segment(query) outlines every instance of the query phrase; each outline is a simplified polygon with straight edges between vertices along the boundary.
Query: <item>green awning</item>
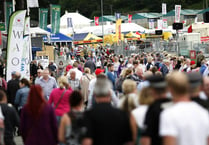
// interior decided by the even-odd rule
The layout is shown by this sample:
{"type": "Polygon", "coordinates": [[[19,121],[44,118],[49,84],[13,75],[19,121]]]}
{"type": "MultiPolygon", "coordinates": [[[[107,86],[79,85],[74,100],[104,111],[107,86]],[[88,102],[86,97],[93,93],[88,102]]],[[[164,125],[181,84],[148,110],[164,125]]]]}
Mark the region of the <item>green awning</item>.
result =
{"type": "MultiPolygon", "coordinates": [[[[203,10],[197,10],[187,9],[183,9],[185,10],[181,10],[181,15],[196,15],[203,10]]],[[[172,10],[165,15],[164,16],[166,17],[171,16],[175,16],[175,10],[172,10]]]]}
{"type": "Polygon", "coordinates": [[[197,14],[201,14],[209,11],[209,6],[207,9],[202,10],[197,14]]]}
{"type": "Polygon", "coordinates": [[[152,19],[159,18],[163,15],[160,13],[138,13],[134,15],[133,15],[132,19],[134,20],[135,19],[152,19]]]}

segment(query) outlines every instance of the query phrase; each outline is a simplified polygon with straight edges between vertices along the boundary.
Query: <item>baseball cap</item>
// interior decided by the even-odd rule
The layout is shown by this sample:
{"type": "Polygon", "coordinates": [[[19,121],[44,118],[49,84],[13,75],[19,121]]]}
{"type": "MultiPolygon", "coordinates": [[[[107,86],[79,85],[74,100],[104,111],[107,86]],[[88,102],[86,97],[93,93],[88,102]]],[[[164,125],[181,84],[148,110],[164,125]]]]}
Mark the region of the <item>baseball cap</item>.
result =
{"type": "Polygon", "coordinates": [[[95,70],[95,74],[98,75],[104,72],[104,70],[102,69],[98,68],[95,70]]]}

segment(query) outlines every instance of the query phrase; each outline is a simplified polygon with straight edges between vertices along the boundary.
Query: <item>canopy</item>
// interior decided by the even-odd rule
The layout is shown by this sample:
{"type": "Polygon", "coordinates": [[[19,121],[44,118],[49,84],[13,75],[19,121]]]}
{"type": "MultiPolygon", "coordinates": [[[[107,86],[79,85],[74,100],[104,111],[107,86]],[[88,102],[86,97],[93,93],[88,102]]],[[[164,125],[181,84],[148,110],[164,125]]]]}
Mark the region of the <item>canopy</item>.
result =
{"type": "Polygon", "coordinates": [[[201,14],[209,11],[209,7],[205,9],[200,11],[198,14],[201,14]]]}
{"type": "MultiPolygon", "coordinates": [[[[110,21],[111,22],[115,22],[116,20],[116,16],[112,15],[106,15],[104,16],[103,17],[103,22],[110,21]]],[[[128,20],[128,17],[126,16],[121,16],[122,21],[127,20],[128,20]]],[[[102,17],[99,17],[99,22],[102,22],[102,17]]]]}
{"type": "MultiPolygon", "coordinates": [[[[104,43],[105,45],[108,44],[112,45],[113,43],[117,43],[117,41],[116,34],[108,34],[110,35],[105,35],[104,38],[104,43]]],[[[124,34],[121,34],[121,38],[123,42],[124,39],[124,34]]]]}
{"type": "MultiPolygon", "coordinates": [[[[48,40],[47,36],[44,36],[43,39],[44,42],[72,42],[72,38],[65,35],[61,33],[56,33],[58,34],[51,34],[49,40],[48,40]]],[[[48,30],[46,31],[51,32],[51,29],[49,28],[46,29],[48,30]]]]}
{"type": "Polygon", "coordinates": [[[89,33],[83,33],[79,34],[75,34],[75,36],[74,40],[77,40],[73,42],[75,43],[73,44],[79,44],[94,43],[98,43],[103,41],[102,38],[99,37],[93,34],[89,33]]]}
{"type": "Polygon", "coordinates": [[[163,15],[160,13],[138,13],[134,15],[133,15],[132,19],[134,20],[135,19],[152,19],[159,18],[163,15]]]}
{"type": "MultiPolygon", "coordinates": [[[[181,10],[181,15],[196,15],[203,10],[197,10],[187,9],[183,9],[185,10],[181,10]]],[[[175,10],[172,10],[169,12],[165,15],[164,14],[165,17],[170,16],[175,16],[175,10]]]]}
{"type": "Polygon", "coordinates": [[[47,30],[42,29],[39,27],[31,27],[30,30],[30,32],[32,36],[37,34],[46,35],[50,36],[50,32],[46,31],[47,30]]]}
{"type": "MultiPolygon", "coordinates": [[[[141,26],[134,23],[122,23],[121,26],[121,31],[122,33],[127,32],[131,32],[129,31],[135,32],[137,31],[141,33],[146,33],[148,30],[145,28],[141,26]]],[[[101,25],[99,26],[94,26],[88,27],[81,29],[78,31],[76,32],[79,33],[87,33],[91,32],[91,33],[96,35],[98,36],[102,36],[103,32],[102,34],[102,27],[101,25]]],[[[104,25],[103,27],[104,31],[104,35],[112,34],[115,33],[115,28],[116,28],[115,24],[111,25],[104,25]]]]}
{"type": "Polygon", "coordinates": [[[60,22],[60,28],[67,28],[68,18],[71,18],[72,20],[72,24],[74,29],[79,29],[81,28],[90,26],[90,24],[92,21],[93,20],[89,19],[86,17],[77,12],[72,13],[68,13],[67,10],[64,15],[61,17],[60,22]]]}
{"type": "Polygon", "coordinates": [[[125,37],[128,41],[135,40],[140,40],[140,35],[132,32],[130,32],[126,34],[125,37]]]}

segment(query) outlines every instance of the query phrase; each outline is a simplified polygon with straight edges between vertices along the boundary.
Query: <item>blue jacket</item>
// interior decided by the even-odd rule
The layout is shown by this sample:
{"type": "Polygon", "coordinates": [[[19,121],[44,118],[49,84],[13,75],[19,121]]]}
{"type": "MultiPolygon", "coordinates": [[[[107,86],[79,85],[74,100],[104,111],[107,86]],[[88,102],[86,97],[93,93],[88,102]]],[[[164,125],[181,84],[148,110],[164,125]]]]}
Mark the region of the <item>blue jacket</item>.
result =
{"type": "Polygon", "coordinates": [[[18,108],[21,108],[22,107],[26,104],[29,92],[30,89],[29,88],[25,86],[25,87],[19,89],[16,94],[15,100],[14,104],[15,103],[16,106],[17,104],[18,108]]]}
{"type": "Polygon", "coordinates": [[[108,79],[112,82],[113,88],[115,91],[115,83],[116,77],[113,73],[108,71],[107,74],[108,79]]]}
{"type": "Polygon", "coordinates": [[[207,66],[204,64],[202,66],[201,64],[200,70],[199,70],[202,75],[203,75],[204,71],[205,71],[207,66]]]}

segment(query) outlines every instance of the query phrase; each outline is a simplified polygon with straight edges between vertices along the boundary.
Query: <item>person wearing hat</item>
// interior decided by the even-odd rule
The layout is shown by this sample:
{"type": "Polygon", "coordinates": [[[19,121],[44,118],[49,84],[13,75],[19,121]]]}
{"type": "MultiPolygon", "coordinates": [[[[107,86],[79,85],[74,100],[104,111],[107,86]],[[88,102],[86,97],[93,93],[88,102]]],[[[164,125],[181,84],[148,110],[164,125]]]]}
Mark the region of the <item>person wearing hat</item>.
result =
{"type": "Polygon", "coordinates": [[[189,91],[191,99],[191,100],[197,103],[206,109],[209,110],[209,102],[207,102],[207,101],[200,98],[200,93],[202,89],[202,85],[203,79],[200,73],[198,72],[193,72],[188,74],[187,74],[189,82],[189,91]]]}
{"type": "MultiPolygon", "coordinates": [[[[173,98],[173,105],[163,110],[160,116],[160,120],[159,125],[160,123],[159,133],[162,138],[163,142],[163,145],[208,145],[209,141],[209,115],[207,110],[202,107],[198,104],[192,101],[190,101],[190,86],[191,86],[187,77],[185,73],[179,72],[172,72],[169,76],[167,80],[168,88],[173,98]]],[[[195,86],[199,84],[199,81],[194,81],[193,85],[195,86]]],[[[198,75],[194,76],[196,80],[200,80],[199,79],[198,75]]],[[[158,145],[160,144],[155,144],[158,145]]]]}
{"type": "Polygon", "coordinates": [[[144,127],[141,132],[142,138],[141,136],[140,143],[142,145],[148,145],[146,144],[155,145],[162,145],[162,141],[160,136],[159,135],[159,122],[161,111],[167,107],[170,103],[170,99],[169,99],[166,97],[167,91],[166,87],[167,85],[164,77],[159,75],[155,75],[147,78],[147,81],[149,81],[151,94],[155,101],[149,106],[147,112],[145,116],[144,127]]]}

